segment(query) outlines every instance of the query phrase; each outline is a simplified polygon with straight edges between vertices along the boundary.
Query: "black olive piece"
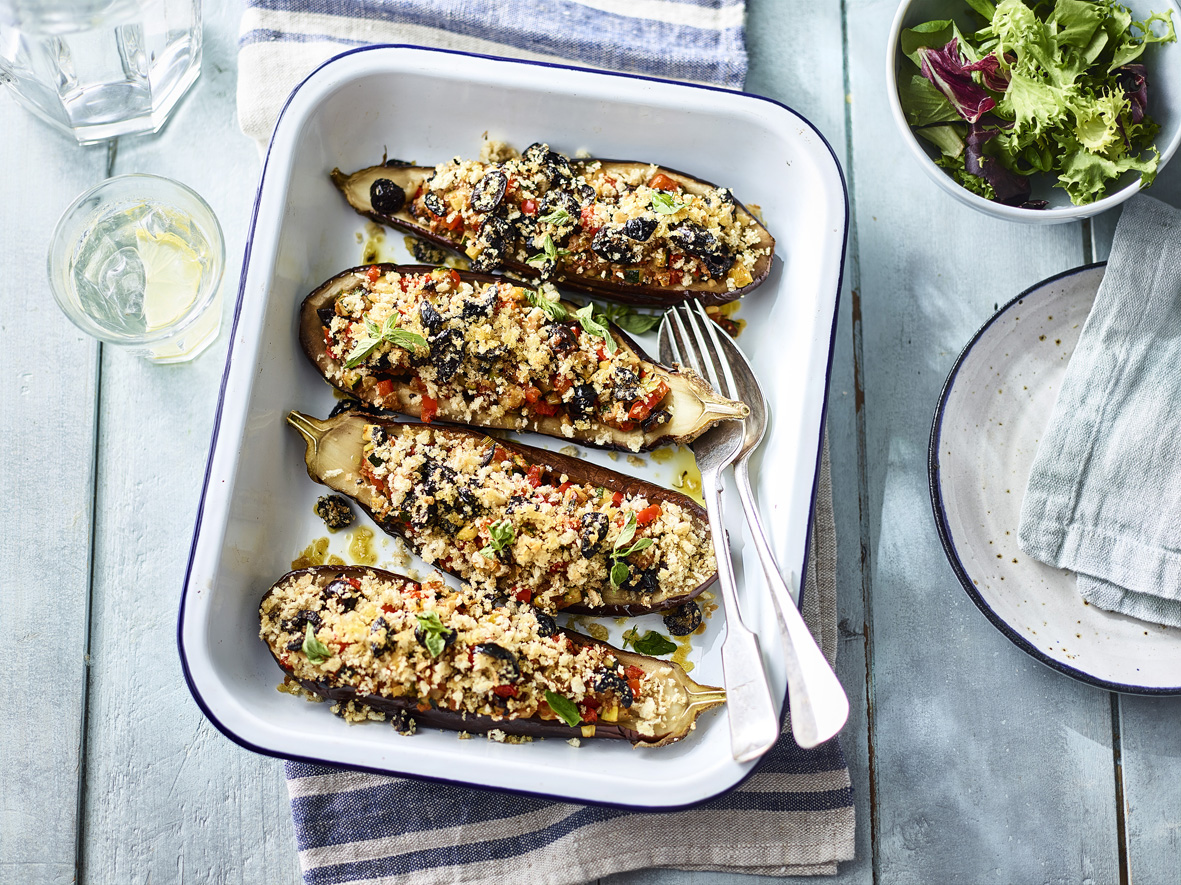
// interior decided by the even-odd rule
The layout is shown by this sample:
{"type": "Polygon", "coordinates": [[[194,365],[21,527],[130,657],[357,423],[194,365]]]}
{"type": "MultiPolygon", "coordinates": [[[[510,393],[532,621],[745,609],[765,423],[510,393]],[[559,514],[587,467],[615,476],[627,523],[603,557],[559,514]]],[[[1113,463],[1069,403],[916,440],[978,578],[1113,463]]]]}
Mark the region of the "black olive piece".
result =
{"type": "Polygon", "coordinates": [[[305,638],[296,638],[290,642],[285,647],[287,651],[297,651],[301,649],[305,638]]]}
{"type": "Polygon", "coordinates": [[[585,558],[589,559],[601,551],[607,532],[609,521],[605,513],[592,511],[582,515],[580,519],[581,555],[585,558]]]}
{"type": "Polygon", "coordinates": [[[597,198],[597,194],[593,187],[587,184],[581,184],[576,187],[576,194],[579,200],[582,205],[590,204],[595,202],[597,198]]]}
{"type": "Polygon", "coordinates": [[[503,345],[499,345],[485,351],[474,354],[476,360],[485,366],[491,366],[507,354],[507,348],[503,345]]]}
{"type": "Polygon", "coordinates": [[[630,219],[623,224],[623,233],[631,239],[641,242],[645,242],[650,239],[656,228],[657,222],[653,219],[645,217],[639,217],[630,219]]]}
{"type": "Polygon", "coordinates": [[[433,305],[427,300],[420,301],[419,312],[420,321],[429,334],[433,334],[439,331],[445,322],[443,317],[433,305]]]}
{"type": "Polygon", "coordinates": [[[579,202],[571,192],[559,189],[551,191],[543,197],[539,211],[539,215],[546,216],[559,209],[564,210],[570,218],[569,225],[575,225],[579,221],[581,209],[579,202]]]}
{"type": "Polygon", "coordinates": [[[536,618],[538,627],[538,635],[544,638],[548,638],[557,634],[558,630],[556,620],[549,614],[538,609],[534,609],[534,614],[536,618]]]}
{"type": "Polygon", "coordinates": [[[353,611],[361,596],[354,587],[342,576],[338,576],[324,588],[324,596],[329,599],[336,598],[344,611],[353,611]]]}
{"type": "Polygon", "coordinates": [[[526,148],[522,154],[522,160],[528,163],[536,163],[543,164],[550,149],[547,144],[536,142],[526,148]]]}
{"type": "Polygon", "coordinates": [[[461,314],[464,319],[472,319],[491,316],[497,301],[497,289],[493,285],[485,288],[483,297],[472,297],[463,303],[461,314]]]}
{"type": "Polygon", "coordinates": [[[305,632],[306,625],[311,624],[313,627],[318,629],[321,624],[321,618],[318,612],[310,610],[301,610],[291,619],[280,624],[281,628],[286,632],[299,633],[305,632]]]}
{"type": "Polygon", "coordinates": [[[471,267],[478,272],[488,272],[498,269],[503,261],[507,247],[512,235],[512,230],[508,222],[498,216],[487,216],[477,232],[474,244],[480,250],[477,256],[471,260],[471,267]]]}
{"type": "Polygon", "coordinates": [[[604,226],[594,236],[591,246],[593,252],[603,260],[612,263],[630,263],[634,254],[633,241],[626,237],[620,227],[612,226],[604,226]]]}
{"type": "Polygon", "coordinates": [[[715,236],[696,223],[689,221],[683,221],[669,232],[669,238],[674,244],[690,254],[700,257],[708,253],[715,253],[719,251],[719,245],[715,236]]]}
{"type": "Polygon", "coordinates": [[[628,683],[618,672],[608,671],[599,676],[595,684],[595,691],[613,691],[624,708],[630,708],[634,700],[634,696],[628,683]]]}
{"type": "Polygon", "coordinates": [[[523,508],[535,506],[531,500],[522,495],[512,495],[506,507],[506,512],[511,514],[523,508]]]}
{"type": "Polygon", "coordinates": [[[381,214],[392,215],[400,211],[405,204],[405,190],[390,179],[379,178],[372,183],[370,189],[370,203],[374,210],[381,214]]]}
{"type": "Polygon", "coordinates": [[[320,496],[314,508],[315,513],[324,521],[327,528],[335,531],[346,527],[353,522],[354,515],[347,499],[340,495],[320,496]]]}
{"type": "Polygon", "coordinates": [[[388,628],[388,624],[383,617],[378,617],[372,624],[369,631],[370,639],[369,646],[374,656],[379,656],[391,650],[395,644],[393,641],[394,638],[388,628]],[[379,633],[383,634],[379,640],[372,637],[379,633]]]}
{"type": "Polygon", "coordinates": [[[377,416],[382,414],[382,410],[375,406],[349,397],[347,397],[338,401],[330,412],[328,418],[334,417],[347,411],[354,411],[377,416]]]}
{"type": "Polygon", "coordinates": [[[503,199],[507,185],[507,177],[503,172],[494,169],[486,174],[474,187],[470,199],[471,208],[475,211],[485,213],[494,211],[503,199]]]}
{"type": "Polygon", "coordinates": [[[669,409],[660,409],[650,413],[649,416],[642,421],[640,426],[646,432],[650,431],[671,421],[672,415],[669,409]]]}
{"type": "Polygon", "coordinates": [[[436,370],[436,378],[439,384],[446,384],[456,375],[463,363],[465,342],[463,332],[457,329],[444,329],[438,333],[430,336],[428,342],[430,349],[430,361],[436,370]]]}
{"type": "Polygon", "coordinates": [[[411,244],[411,251],[415,259],[420,262],[428,264],[442,264],[445,259],[445,254],[443,250],[435,246],[424,240],[417,238],[413,238],[411,244]]]}
{"type": "Polygon", "coordinates": [[[323,326],[329,326],[336,315],[335,309],[332,307],[325,307],[317,310],[317,314],[323,326]]]}
{"type": "Polygon", "coordinates": [[[516,657],[513,653],[494,643],[479,643],[473,649],[474,654],[481,654],[491,657],[504,663],[510,672],[512,681],[519,681],[521,677],[519,665],[516,657]]]}
{"type": "Polygon", "coordinates": [[[695,600],[690,600],[663,615],[663,622],[672,636],[682,636],[692,634],[702,624],[702,610],[695,600]]]}
{"type": "Polygon", "coordinates": [[[638,387],[640,379],[634,371],[623,367],[616,367],[614,371],[613,384],[615,401],[630,402],[636,400],[639,395],[638,387]]]}
{"type": "MultiPolygon", "coordinates": [[[[446,629],[439,634],[443,638],[444,644],[444,649],[452,646],[455,642],[457,638],[457,631],[446,629]]],[[[420,627],[415,630],[415,637],[419,644],[430,649],[426,644],[426,635],[422,628],[420,627]]]]}
{"type": "Polygon", "coordinates": [[[484,455],[481,458],[479,465],[481,467],[485,467],[491,464],[495,455],[496,447],[495,443],[488,445],[484,455]]]}
{"type": "Polygon", "coordinates": [[[659,589],[659,582],[658,577],[659,565],[648,568],[641,568],[626,562],[630,571],[627,578],[621,585],[620,589],[627,592],[638,593],[656,593],[659,589]]]}
{"type": "Polygon", "coordinates": [[[507,596],[503,595],[497,595],[492,598],[490,605],[494,609],[503,608],[509,601],[507,596]]]}
{"type": "Polygon", "coordinates": [[[593,385],[588,383],[584,383],[574,386],[570,400],[566,402],[567,413],[572,420],[576,421],[589,419],[597,405],[597,393],[593,385]]]}
{"type": "Polygon", "coordinates": [[[427,191],[423,198],[424,204],[431,213],[438,217],[444,217],[448,214],[447,209],[441,198],[434,191],[427,191]]]}
{"type": "Polygon", "coordinates": [[[547,345],[555,355],[563,356],[573,351],[578,346],[578,341],[571,324],[563,323],[554,323],[544,328],[542,332],[547,345]]]}
{"type": "Polygon", "coordinates": [[[409,736],[416,732],[416,722],[407,711],[398,708],[389,714],[391,723],[398,734],[409,736]]]}
{"type": "Polygon", "coordinates": [[[725,276],[733,264],[733,257],[724,251],[717,251],[700,256],[711,278],[720,278],[725,276]]]}

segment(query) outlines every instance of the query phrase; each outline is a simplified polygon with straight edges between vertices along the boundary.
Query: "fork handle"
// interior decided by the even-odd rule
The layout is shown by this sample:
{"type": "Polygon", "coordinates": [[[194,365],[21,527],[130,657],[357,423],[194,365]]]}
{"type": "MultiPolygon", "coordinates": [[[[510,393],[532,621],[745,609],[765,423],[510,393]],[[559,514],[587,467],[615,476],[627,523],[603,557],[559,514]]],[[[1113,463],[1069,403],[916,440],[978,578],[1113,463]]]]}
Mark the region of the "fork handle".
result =
{"type": "Polygon", "coordinates": [[[735,578],[722,513],[720,471],[714,470],[704,475],[702,485],[711,526],[711,535],[717,563],[718,579],[725,605],[726,633],[721,652],[733,757],[741,763],[760,757],[777,742],[780,732],[780,722],[771,697],[757,636],[743,624],[737,598],[735,578]]]}
{"type": "Polygon", "coordinates": [[[785,663],[792,731],[797,744],[804,749],[814,747],[836,735],[847,721],[849,706],[847,695],[804,621],[797,603],[783,579],[766,538],[750,483],[747,458],[741,458],[735,465],[734,471],[739,495],[751,534],[785,633],[785,663]]]}

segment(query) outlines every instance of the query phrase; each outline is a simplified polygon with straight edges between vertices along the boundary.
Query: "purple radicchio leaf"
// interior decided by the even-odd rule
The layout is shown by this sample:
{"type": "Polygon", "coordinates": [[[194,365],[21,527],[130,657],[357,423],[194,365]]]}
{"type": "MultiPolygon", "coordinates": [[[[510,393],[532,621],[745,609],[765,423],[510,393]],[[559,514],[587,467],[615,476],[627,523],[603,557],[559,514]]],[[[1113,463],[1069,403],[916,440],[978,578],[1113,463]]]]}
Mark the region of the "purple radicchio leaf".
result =
{"type": "Polygon", "coordinates": [[[964,71],[970,72],[977,71],[981,73],[984,84],[988,89],[994,92],[1003,93],[1007,91],[1010,81],[1010,76],[1000,68],[1000,63],[995,53],[990,53],[978,61],[964,67],[964,71]]]}
{"type": "Polygon", "coordinates": [[[1120,67],[1116,71],[1118,81],[1130,102],[1131,120],[1133,124],[1140,123],[1144,118],[1147,112],[1148,95],[1147,91],[1146,70],[1145,66],[1140,64],[1131,64],[1120,67]]]}
{"type": "MultiPolygon", "coordinates": [[[[984,145],[998,134],[999,130],[994,123],[985,124],[978,121],[973,122],[966,139],[965,168],[968,173],[985,180],[993,187],[996,195],[996,201],[1003,204],[1016,206],[1026,204],[1031,191],[1031,186],[1027,177],[1011,171],[1003,166],[997,157],[984,154],[984,145]]],[[[1030,205],[1026,208],[1042,208],[1030,205]]]]}
{"type": "Polygon", "coordinates": [[[973,79],[971,69],[962,62],[958,49],[958,38],[953,37],[941,50],[923,46],[917,50],[920,57],[922,74],[945,95],[962,118],[973,124],[985,113],[996,106],[995,100],[973,79]]]}

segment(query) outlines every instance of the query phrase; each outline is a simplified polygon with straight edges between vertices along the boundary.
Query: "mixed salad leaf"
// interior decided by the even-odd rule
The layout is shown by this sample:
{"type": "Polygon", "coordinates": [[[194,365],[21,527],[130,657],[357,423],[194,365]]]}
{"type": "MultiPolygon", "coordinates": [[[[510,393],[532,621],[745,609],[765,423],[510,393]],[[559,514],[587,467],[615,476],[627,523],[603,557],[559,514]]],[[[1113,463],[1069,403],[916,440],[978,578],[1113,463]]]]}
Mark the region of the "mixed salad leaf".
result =
{"type": "Polygon", "coordinates": [[[1140,60],[1148,44],[1177,42],[1170,9],[1136,22],[1128,8],[1112,0],[1000,0],[966,0],[985,24],[968,35],[952,20],[935,20],[902,32],[901,49],[918,70],[899,79],[899,100],[908,122],[917,134],[939,149],[937,164],[962,186],[991,200],[1027,208],[1044,208],[1046,202],[1031,200],[1031,174],[1054,174],[1075,205],[1083,205],[1104,197],[1107,187],[1127,171],[1139,172],[1144,188],[1153,182],[1161,156],[1152,141],[1159,129],[1148,114],[1148,74],[1140,60]]]}

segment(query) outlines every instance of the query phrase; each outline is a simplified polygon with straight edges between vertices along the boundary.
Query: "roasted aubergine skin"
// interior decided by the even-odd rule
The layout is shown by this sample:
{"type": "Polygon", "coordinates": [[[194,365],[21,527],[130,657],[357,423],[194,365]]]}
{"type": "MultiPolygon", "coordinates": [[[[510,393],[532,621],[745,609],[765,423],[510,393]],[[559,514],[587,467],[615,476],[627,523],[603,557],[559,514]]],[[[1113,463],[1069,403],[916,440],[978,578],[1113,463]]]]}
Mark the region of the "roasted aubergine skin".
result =
{"type": "MultiPolygon", "coordinates": [[[[585,331],[576,314],[577,304],[544,302],[563,317],[553,320],[538,306],[545,297],[533,290],[490,275],[413,265],[378,264],[347,269],[324,282],[302,301],[298,338],[307,357],[328,383],[366,403],[426,420],[440,419],[482,427],[535,432],[569,441],[626,451],[642,451],[666,444],[687,444],[720,421],[746,418],[748,406],[720,396],[703,380],[688,370],[663,366],[646,355],[637,343],[614,325],[601,326],[615,347],[600,347],[601,355],[562,375],[562,390],[552,370],[586,354],[589,344],[606,341],[585,331]],[[398,321],[419,339],[401,339],[403,346],[381,340],[367,352],[355,343],[356,303],[366,304],[371,315],[376,309],[371,299],[389,298],[394,286],[410,288],[401,297],[414,303],[398,321]],[[658,402],[645,401],[639,391],[630,412],[621,404],[623,420],[609,419],[602,410],[620,396],[618,383],[608,389],[602,380],[607,363],[619,365],[615,371],[639,376],[640,391],[656,386],[664,394],[658,402]],[[532,349],[507,351],[496,336],[516,338],[516,347],[532,349]],[[332,326],[340,326],[346,313],[352,324],[333,338],[332,326]],[[643,415],[635,421],[624,420],[638,411],[643,415]]],[[[374,341],[381,334],[374,324],[361,333],[360,342],[374,341]]]]}
{"type": "Polygon", "coordinates": [[[500,164],[479,164],[477,184],[457,182],[445,165],[435,168],[393,162],[346,174],[335,168],[330,177],[352,207],[364,216],[411,233],[471,259],[476,270],[502,270],[524,279],[551,279],[572,290],[623,303],[664,307],[693,297],[711,305],[733,301],[762,284],[772,267],[775,241],[758,219],[726,190],[686,173],[648,163],[601,159],[570,159],[542,144],[534,144],[523,155],[500,164]],[[714,213],[724,210],[735,227],[749,235],[753,267],[742,265],[703,225],[691,219],[690,203],[714,213]],[[623,204],[600,192],[604,181],[642,181],[642,193],[653,201],[622,212],[623,204]],[[685,279],[676,267],[688,263],[694,268],[685,279]],[[625,214],[631,215],[624,223],[613,220],[625,214]],[[447,180],[440,190],[440,171],[447,180]]]}
{"type": "Polygon", "coordinates": [[[557,626],[527,606],[510,603],[497,607],[469,591],[454,591],[439,583],[422,585],[388,571],[352,566],[321,566],[288,573],[270,588],[260,603],[260,635],[280,668],[308,692],[337,702],[358,720],[366,717],[356,704],[390,715],[401,732],[413,731],[416,724],[480,734],[496,729],[507,735],[626,740],[643,747],[660,747],[687,737],[701,712],[725,701],[723,690],[697,684],[675,663],[628,652],[557,626]]]}
{"type": "MultiPolygon", "coordinates": [[[[434,551],[443,536],[444,549],[432,564],[462,579],[480,581],[480,574],[468,564],[490,534],[489,513],[480,506],[476,475],[452,477],[476,489],[469,509],[461,508],[455,495],[448,506],[430,504],[430,524],[415,526],[413,518],[401,519],[393,513],[383,514],[387,502],[367,476],[366,447],[377,433],[388,438],[425,433],[447,445],[470,444],[484,450],[486,462],[512,462],[511,470],[556,500],[555,513],[571,499],[551,494],[563,484],[606,490],[593,509],[604,514],[581,517],[567,549],[572,563],[582,563],[571,575],[590,574],[590,581],[579,585],[562,573],[541,569],[548,582],[528,583],[522,576],[529,573],[512,566],[512,546],[493,554],[508,565],[492,578],[482,579],[505,596],[524,596],[545,610],[608,616],[634,616],[673,609],[702,594],[717,578],[709,537],[708,515],[701,505],[676,491],[569,456],[502,439],[493,439],[473,430],[402,421],[349,411],[323,421],[294,411],[287,418],[306,443],[305,462],[310,478],[354,499],[387,533],[400,537],[420,556],[428,544],[434,551]],[[628,569],[628,578],[617,587],[605,579],[612,564],[608,531],[609,518],[619,524],[632,500],[643,499],[651,506],[675,507],[693,526],[684,536],[663,535],[649,548],[621,560],[628,569]],[[702,565],[681,569],[685,554],[673,550],[671,559],[663,544],[686,544],[689,538],[702,565]],[[671,572],[677,563],[676,576],[658,580],[661,559],[671,572]],[[686,580],[685,575],[705,575],[701,580],[686,580]]],[[[567,495],[577,495],[578,489],[567,489],[567,495]]],[[[636,539],[647,533],[641,527],[636,539]]],[[[518,504],[510,500],[509,512],[518,504]]]]}

